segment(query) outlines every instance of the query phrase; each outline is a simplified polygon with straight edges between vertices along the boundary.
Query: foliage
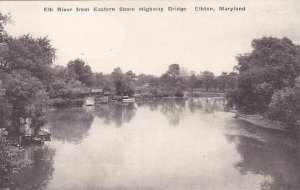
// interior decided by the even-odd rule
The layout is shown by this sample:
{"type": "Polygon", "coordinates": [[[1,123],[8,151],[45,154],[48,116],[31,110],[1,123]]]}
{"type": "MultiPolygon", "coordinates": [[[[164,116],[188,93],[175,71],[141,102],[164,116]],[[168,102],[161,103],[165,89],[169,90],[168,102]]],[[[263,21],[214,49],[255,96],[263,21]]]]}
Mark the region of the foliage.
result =
{"type": "Polygon", "coordinates": [[[9,104],[9,102],[2,96],[0,96],[0,103],[1,101],[0,106],[0,126],[4,127],[5,126],[10,126],[10,121],[12,110],[11,104],[9,104]]]}
{"type": "Polygon", "coordinates": [[[20,69],[29,71],[31,74],[39,79],[45,84],[47,84],[50,77],[50,66],[52,65],[55,58],[55,49],[51,46],[50,41],[47,37],[41,38],[35,38],[29,35],[24,35],[17,38],[9,37],[6,41],[9,51],[4,57],[4,59],[10,72],[14,70],[20,70],[20,69]]]}
{"type": "Polygon", "coordinates": [[[271,37],[264,37],[260,39],[253,40],[252,44],[253,50],[251,53],[237,56],[238,63],[237,68],[239,72],[237,88],[235,96],[235,103],[238,107],[240,109],[249,113],[265,113],[269,110],[269,106],[272,99],[273,101],[278,100],[278,95],[288,93],[286,90],[280,91],[285,88],[293,88],[294,84],[295,78],[300,75],[300,48],[287,38],[278,39],[271,37]],[[272,98],[275,91],[279,91],[274,95],[274,98],[272,98]]]}
{"type": "Polygon", "coordinates": [[[300,99],[296,97],[295,90],[292,88],[287,87],[280,90],[275,91],[272,97],[269,107],[268,116],[273,119],[286,122],[291,122],[291,123],[295,122],[296,106],[295,102],[299,102],[300,100],[300,99]]]}
{"type": "Polygon", "coordinates": [[[213,87],[214,83],[214,74],[212,72],[208,71],[204,71],[202,75],[202,78],[203,82],[206,92],[207,92],[209,88],[213,87]]]}
{"type": "Polygon", "coordinates": [[[271,118],[275,120],[283,121],[289,123],[294,123],[299,116],[300,112],[300,77],[298,77],[296,81],[297,81],[295,87],[292,88],[288,87],[275,91],[273,95],[269,106],[268,115],[271,118]]]}
{"type": "Polygon", "coordinates": [[[93,82],[95,87],[99,87],[104,89],[108,91],[112,91],[114,88],[114,84],[112,78],[110,74],[96,73],[94,73],[94,82],[93,82]]]}
{"type": "Polygon", "coordinates": [[[112,79],[114,82],[116,93],[116,95],[122,96],[124,95],[133,96],[134,92],[133,88],[131,84],[132,81],[135,76],[132,72],[133,71],[123,74],[122,70],[118,67],[119,68],[115,68],[113,72],[111,74],[112,79]]]}
{"type": "Polygon", "coordinates": [[[6,24],[11,22],[11,20],[10,15],[3,15],[0,11],[0,69],[6,69],[6,61],[4,59],[4,54],[5,56],[8,52],[8,48],[6,43],[5,42],[7,35],[4,29],[4,27],[6,24]]]}
{"type": "Polygon", "coordinates": [[[61,66],[57,66],[53,69],[52,74],[52,78],[51,83],[48,84],[48,93],[51,99],[52,98],[77,98],[77,95],[81,92],[85,90],[86,90],[86,86],[83,84],[78,80],[76,80],[72,73],[66,68],[61,66]]]}
{"type": "Polygon", "coordinates": [[[21,158],[21,150],[18,148],[10,146],[6,136],[0,134],[0,188],[6,188],[11,186],[12,184],[12,177],[13,173],[19,172],[29,163],[27,163],[22,159],[21,158]]]}
{"type": "Polygon", "coordinates": [[[173,64],[169,65],[169,67],[166,73],[173,81],[171,81],[175,83],[176,82],[176,78],[177,80],[181,74],[180,66],[177,64],[173,64]]]}
{"type": "Polygon", "coordinates": [[[77,59],[73,61],[70,61],[67,65],[68,70],[73,74],[74,74],[74,78],[78,80],[82,83],[86,85],[87,86],[92,86],[93,80],[93,74],[91,70],[91,67],[87,65],[86,64],[83,60],[79,59],[77,59]]]}
{"type": "Polygon", "coordinates": [[[5,97],[6,101],[11,105],[11,118],[13,127],[18,131],[20,124],[20,120],[21,118],[25,119],[28,118],[32,119],[32,126],[36,129],[41,126],[45,123],[45,116],[47,108],[48,102],[48,97],[43,84],[37,78],[32,76],[27,71],[23,70],[24,71],[14,72],[9,76],[4,86],[6,90],[5,97]]]}
{"type": "Polygon", "coordinates": [[[11,15],[9,14],[3,15],[0,11],[0,43],[2,43],[5,39],[5,38],[7,35],[4,29],[5,25],[7,25],[7,24],[12,22],[11,17],[11,15]]]}

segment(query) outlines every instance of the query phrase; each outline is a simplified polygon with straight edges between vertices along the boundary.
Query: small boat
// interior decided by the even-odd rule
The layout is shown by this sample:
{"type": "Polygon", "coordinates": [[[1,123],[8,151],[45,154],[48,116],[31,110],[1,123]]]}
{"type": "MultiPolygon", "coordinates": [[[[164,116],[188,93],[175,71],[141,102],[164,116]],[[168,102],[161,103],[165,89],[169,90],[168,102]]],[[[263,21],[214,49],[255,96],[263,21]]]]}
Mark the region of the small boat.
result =
{"type": "Polygon", "coordinates": [[[37,132],[36,137],[40,137],[41,138],[45,141],[50,141],[51,139],[51,135],[50,131],[49,131],[46,129],[41,129],[37,132]]]}
{"type": "Polygon", "coordinates": [[[36,136],[32,138],[33,142],[39,144],[43,144],[44,143],[44,139],[42,137],[36,136]]]}
{"type": "Polygon", "coordinates": [[[134,103],[135,102],[135,98],[131,98],[128,96],[123,96],[122,102],[125,103],[134,103]]]}
{"type": "Polygon", "coordinates": [[[85,105],[87,106],[91,106],[95,105],[95,101],[93,97],[89,97],[85,99],[85,105]]]}

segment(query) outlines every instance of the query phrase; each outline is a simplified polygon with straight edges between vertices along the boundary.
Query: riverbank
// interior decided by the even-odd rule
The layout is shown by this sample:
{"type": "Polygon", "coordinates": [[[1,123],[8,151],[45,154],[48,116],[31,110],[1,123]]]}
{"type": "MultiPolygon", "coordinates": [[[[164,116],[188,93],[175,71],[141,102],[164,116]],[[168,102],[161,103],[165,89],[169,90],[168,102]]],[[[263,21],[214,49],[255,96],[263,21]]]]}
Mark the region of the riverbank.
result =
{"type": "Polygon", "coordinates": [[[293,126],[281,122],[268,119],[259,114],[254,114],[250,115],[246,114],[242,114],[236,111],[229,111],[236,114],[235,118],[241,120],[245,121],[252,124],[265,128],[276,130],[285,131],[291,131],[293,130],[293,126]]]}

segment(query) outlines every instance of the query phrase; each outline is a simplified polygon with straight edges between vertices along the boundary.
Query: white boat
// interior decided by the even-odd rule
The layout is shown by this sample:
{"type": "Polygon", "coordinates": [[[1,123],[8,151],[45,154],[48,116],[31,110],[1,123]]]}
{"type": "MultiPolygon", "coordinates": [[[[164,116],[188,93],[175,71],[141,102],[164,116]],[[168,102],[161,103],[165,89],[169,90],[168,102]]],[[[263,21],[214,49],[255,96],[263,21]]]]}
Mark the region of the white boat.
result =
{"type": "Polygon", "coordinates": [[[131,98],[128,96],[123,96],[122,102],[125,103],[134,103],[135,102],[135,98],[131,98]]]}
{"type": "Polygon", "coordinates": [[[87,106],[91,106],[95,105],[95,101],[93,97],[89,97],[85,99],[85,105],[87,106]]]}

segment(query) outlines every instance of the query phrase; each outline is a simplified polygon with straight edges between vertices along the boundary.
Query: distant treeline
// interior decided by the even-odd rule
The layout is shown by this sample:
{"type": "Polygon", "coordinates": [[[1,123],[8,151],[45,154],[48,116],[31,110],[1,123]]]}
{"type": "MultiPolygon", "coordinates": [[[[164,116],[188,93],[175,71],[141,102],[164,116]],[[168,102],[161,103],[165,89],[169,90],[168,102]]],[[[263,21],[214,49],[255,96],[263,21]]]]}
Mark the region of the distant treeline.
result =
{"type": "Polygon", "coordinates": [[[37,128],[45,123],[45,115],[50,105],[56,102],[65,102],[71,99],[80,98],[80,94],[92,88],[100,88],[112,95],[119,96],[162,97],[174,96],[181,97],[187,94],[196,96],[198,92],[208,93],[206,92],[226,93],[231,105],[246,113],[263,113],[269,117],[283,121],[295,121],[299,111],[299,96],[299,60],[300,53],[299,46],[294,44],[287,38],[279,39],[271,37],[266,37],[252,41],[253,52],[237,56],[238,65],[233,69],[238,72],[223,73],[217,77],[211,71],[189,71],[178,64],[171,64],[161,76],[145,74],[136,74],[132,71],[124,72],[118,67],[108,74],[93,72],[88,64],[80,59],[70,60],[66,67],[54,65],[55,55],[55,49],[47,37],[40,37],[36,38],[28,34],[20,37],[13,37],[4,30],[5,25],[11,21],[9,16],[0,14],[0,126],[10,126],[17,129],[21,125],[20,120],[27,118],[32,118],[32,126],[37,128]]]}
{"type": "Polygon", "coordinates": [[[53,64],[56,57],[55,53],[56,51],[47,37],[41,37],[35,38],[29,34],[18,37],[11,36],[4,29],[5,25],[11,21],[9,16],[0,14],[0,73],[0,126],[9,126],[17,131],[19,127],[26,118],[30,118],[32,127],[37,129],[46,123],[45,115],[50,105],[59,102],[66,102],[72,99],[80,98],[80,94],[87,91],[91,88],[100,88],[116,96],[133,96],[134,94],[142,96],[155,97],[175,96],[182,97],[186,91],[191,92],[195,89],[207,92],[225,92],[225,89],[235,89],[237,73],[223,73],[219,76],[214,76],[213,72],[207,71],[197,73],[193,71],[188,72],[185,68],[181,68],[178,64],[172,64],[163,75],[159,76],[144,74],[137,75],[132,71],[123,72],[120,68],[115,68],[110,74],[96,73],[92,72],[91,67],[81,59],[77,59],[69,61],[66,67],[53,64]]]}

